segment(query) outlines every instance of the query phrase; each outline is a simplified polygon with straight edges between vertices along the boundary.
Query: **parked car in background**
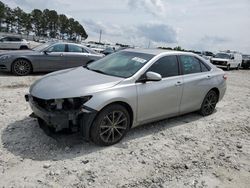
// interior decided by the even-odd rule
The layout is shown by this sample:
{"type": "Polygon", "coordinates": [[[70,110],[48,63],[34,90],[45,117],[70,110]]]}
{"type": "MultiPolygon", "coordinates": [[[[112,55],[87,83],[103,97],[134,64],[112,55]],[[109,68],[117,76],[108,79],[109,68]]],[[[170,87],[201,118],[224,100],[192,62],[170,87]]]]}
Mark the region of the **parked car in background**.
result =
{"type": "Polygon", "coordinates": [[[58,131],[65,129],[79,130],[85,139],[89,139],[99,145],[111,145],[120,141],[126,134],[130,128],[143,124],[195,111],[199,111],[204,116],[209,115],[213,113],[217,103],[223,98],[226,90],[226,77],[224,71],[207,62],[202,58],[192,53],[154,49],[131,49],[114,53],[92,63],[88,66],[64,70],[49,74],[35,82],[30,88],[30,94],[25,96],[38,120],[40,126],[47,130],[58,131]]]}
{"type": "Polygon", "coordinates": [[[242,63],[241,64],[242,68],[246,69],[250,68],[250,55],[242,55],[242,63]]]}
{"type": "Polygon", "coordinates": [[[46,43],[36,47],[31,50],[14,51],[2,52],[0,54],[0,70],[11,72],[16,75],[22,76],[27,75],[32,72],[39,72],[60,70],[63,69],[80,66],[84,66],[91,62],[92,62],[101,58],[105,55],[97,53],[96,52],[84,46],[72,43],[54,42],[46,43]]]}
{"type": "Polygon", "coordinates": [[[202,51],[201,55],[204,59],[209,60],[213,57],[214,57],[214,54],[212,52],[206,51],[202,51]]]}
{"type": "Polygon", "coordinates": [[[7,36],[9,37],[4,37],[0,38],[0,49],[28,49],[30,48],[30,43],[28,42],[24,39],[22,39],[17,37],[13,37],[7,36]]]}
{"type": "Polygon", "coordinates": [[[102,53],[105,55],[107,55],[111,54],[115,52],[115,48],[113,47],[106,47],[102,53]]]}
{"type": "Polygon", "coordinates": [[[217,66],[217,67],[226,68],[228,70],[230,70],[232,68],[239,69],[241,65],[242,61],[242,55],[238,53],[224,52],[219,52],[221,53],[217,53],[214,57],[210,59],[211,63],[217,66]]]}

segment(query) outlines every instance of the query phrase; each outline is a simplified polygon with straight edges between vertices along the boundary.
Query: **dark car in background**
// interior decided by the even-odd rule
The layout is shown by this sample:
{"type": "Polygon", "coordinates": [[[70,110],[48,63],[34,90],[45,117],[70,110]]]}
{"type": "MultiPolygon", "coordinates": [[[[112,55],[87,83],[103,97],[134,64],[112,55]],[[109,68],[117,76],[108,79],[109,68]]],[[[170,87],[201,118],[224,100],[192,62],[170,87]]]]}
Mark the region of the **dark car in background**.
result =
{"type": "Polygon", "coordinates": [[[242,68],[246,69],[250,68],[250,55],[242,55],[242,65],[241,63],[242,68]]]}
{"type": "Polygon", "coordinates": [[[108,55],[111,54],[115,52],[115,48],[113,47],[108,47],[102,52],[104,55],[108,55]]]}
{"type": "Polygon", "coordinates": [[[47,72],[65,69],[80,66],[84,66],[91,62],[102,58],[104,55],[96,52],[84,46],[77,44],[72,43],[56,42],[52,42],[50,43],[46,43],[38,46],[30,50],[14,51],[8,51],[0,53],[0,70],[5,71],[11,72],[16,75],[22,76],[30,74],[32,72],[47,72]]]}

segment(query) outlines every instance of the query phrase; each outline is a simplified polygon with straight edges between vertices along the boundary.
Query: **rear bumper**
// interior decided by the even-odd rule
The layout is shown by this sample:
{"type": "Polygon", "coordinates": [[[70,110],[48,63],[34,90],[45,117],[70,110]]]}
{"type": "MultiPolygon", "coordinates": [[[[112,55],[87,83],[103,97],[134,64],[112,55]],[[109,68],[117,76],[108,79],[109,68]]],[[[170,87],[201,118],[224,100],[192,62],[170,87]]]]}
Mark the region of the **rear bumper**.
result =
{"type": "Polygon", "coordinates": [[[50,127],[54,128],[56,130],[54,131],[59,131],[63,129],[71,129],[80,131],[83,136],[87,141],[89,138],[89,131],[93,121],[97,113],[98,112],[85,106],[78,110],[66,111],[60,110],[62,111],[48,111],[45,109],[39,106],[33,99],[31,95],[25,95],[25,100],[30,103],[29,104],[35,116],[40,118],[50,127]]]}

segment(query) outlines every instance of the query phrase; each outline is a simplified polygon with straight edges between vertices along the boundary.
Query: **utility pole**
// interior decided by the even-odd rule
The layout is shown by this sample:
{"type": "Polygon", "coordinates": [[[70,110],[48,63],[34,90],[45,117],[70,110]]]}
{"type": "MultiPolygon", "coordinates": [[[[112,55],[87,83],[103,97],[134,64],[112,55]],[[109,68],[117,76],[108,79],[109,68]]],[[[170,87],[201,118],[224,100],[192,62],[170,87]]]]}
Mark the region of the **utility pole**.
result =
{"type": "Polygon", "coordinates": [[[101,43],[101,40],[102,30],[100,30],[99,43],[101,43]]]}
{"type": "Polygon", "coordinates": [[[150,39],[148,43],[148,48],[150,48],[150,39]]]}

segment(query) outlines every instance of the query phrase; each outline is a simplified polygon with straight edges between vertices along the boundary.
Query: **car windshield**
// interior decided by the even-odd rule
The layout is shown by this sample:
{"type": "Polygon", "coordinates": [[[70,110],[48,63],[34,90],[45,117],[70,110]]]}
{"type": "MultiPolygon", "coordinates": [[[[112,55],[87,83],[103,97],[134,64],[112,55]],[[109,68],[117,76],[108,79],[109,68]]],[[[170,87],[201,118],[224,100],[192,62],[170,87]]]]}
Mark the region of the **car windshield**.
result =
{"type": "Polygon", "coordinates": [[[104,57],[104,58],[94,62],[87,66],[87,69],[95,71],[101,73],[109,75],[114,76],[125,78],[131,77],[133,75],[147,63],[150,59],[154,57],[154,55],[134,52],[121,51],[123,52],[118,52],[108,56],[104,57]]]}
{"type": "Polygon", "coordinates": [[[215,56],[215,58],[228,59],[230,59],[230,55],[225,53],[217,53],[215,56]]]}
{"type": "Polygon", "coordinates": [[[45,43],[40,45],[39,45],[33,48],[32,49],[32,50],[37,51],[42,51],[51,45],[53,43],[45,43]]]}
{"type": "Polygon", "coordinates": [[[250,59],[250,55],[242,55],[242,58],[246,59],[250,59]]]}

